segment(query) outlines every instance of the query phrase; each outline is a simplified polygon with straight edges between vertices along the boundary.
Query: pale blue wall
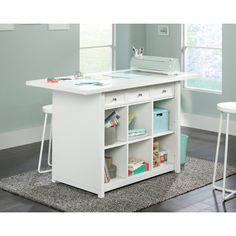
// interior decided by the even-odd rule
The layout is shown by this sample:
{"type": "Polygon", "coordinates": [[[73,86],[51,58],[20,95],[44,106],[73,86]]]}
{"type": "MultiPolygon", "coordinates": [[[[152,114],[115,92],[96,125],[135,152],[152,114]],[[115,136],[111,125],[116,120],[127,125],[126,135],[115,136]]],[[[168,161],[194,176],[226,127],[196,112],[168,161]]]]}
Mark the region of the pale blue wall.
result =
{"type": "Polygon", "coordinates": [[[157,56],[170,57],[180,57],[181,49],[181,33],[180,35],[181,29],[181,25],[169,25],[169,31],[170,35],[168,36],[160,36],[158,35],[157,24],[148,24],[150,25],[146,25],[146,49],[145,54],[150,55],[157,56]]]}
{"type": "Polygon", "coordinates": [[[14,31],[0,31],[0,106],[1,119],[0,126],[0,132],[8,131],[37,126],[41,124],[43,119],[41,108],[43,104],[51,103],[51,93],[40,89],[29,88],[24,83],[29,80],[44,78],[50,75],[64,75],[73,73],[79,67],[79,29],[78,25],[74,25],[67,31],[47,31],[47,25],[16,25],[14,31]]]}
{"type": "MultiPolygon", "coordinates": [[[[218,117],[219,114],[216,108],[217,102],[228,101],[236,101],[236,91],[235,93],[236,85],[235,66],[236,44],[236,24],[224,24],[222,28],[223,29],[222,42],[223,53],[222,57],[223,63],[222,67],[223,71],[223,89],[222,94],[217,94],[202,92],[188,90],[183,88],[182,91],[182,111],[185,112],[200,115],[212,117],[218,117]]],[[[157,25],[147,25],[146,30],[147,54],[159,56],[176,57],[181,58],[181,24],[170,24],[170,36],[158,36],[157,31],[157,25]]]]}
{"type": "MultiPolygon", "coordinates": [[[[16,25],[15,31],[0,31],[0,132],[4,132],[32,127],[42,125],[43,117],[41,110],[42,105],[51,103],[51,92],[36,88],[28,87],[24,84],[27,80],[31,80],[43,78],[52,75],[63,75],[72,74],[79,69],[79,25],[71,25],[70,30],[66,31],[48,31],[47,25],[16,25]]],[[[129,68],[131,45],[145,46],[145,25],[139,25],[119,24],[117,27],[117,54],[116,59],[117,65],[117,69],[124,69],[129,68]]]]}
{"type": "Polygon", "coordinates": [[[144,24],[119,24],[117,25],[116,26],[116,37],[117,39],[116,44],[117,48],[116,53],[116,69],[125,69],[129,68],[130,64],[130,59],[132,55],[131,52],[131,48],[133,44],[136,47],[145,47],[146,45],[146,28],[144,24]]]}

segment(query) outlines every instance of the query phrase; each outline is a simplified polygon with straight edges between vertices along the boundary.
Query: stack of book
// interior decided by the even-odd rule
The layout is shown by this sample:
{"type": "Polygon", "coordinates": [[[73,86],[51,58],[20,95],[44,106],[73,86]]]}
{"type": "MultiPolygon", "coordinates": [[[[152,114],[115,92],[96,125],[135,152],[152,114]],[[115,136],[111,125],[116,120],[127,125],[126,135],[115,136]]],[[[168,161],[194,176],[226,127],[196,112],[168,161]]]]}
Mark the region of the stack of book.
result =
{"type": "Polygon", "coordinates": [[[128,125],[129,125],[128,135],[130,138],[138,136],[146,135],[146,129],[144,128],[135,128],[135,124],[136,114],[135,112],[129,112],[129,119],[128,123],[129,121],[128,125]]]}
{"type": "Polygon", "coordinates": [[[135,158],[131,158],[129,159],[128,168],[128,176],[130,176],[144,172],[149,170],[149,164],[146,162],[142,160],[136,160],[135,158]]]}
{"type": "Polygon", "coordinates": [[[119,123],[120,115],[115,111],[113,111],[105,120],[105,128],[108,128],[117,126],[119,123]]]}
{"type": "Polygon", "coordinates": [[[128,131],[128,136],[131,137],[143,135],[147,134],[146,133],[146,129],[142,128],[143,129],[133,129],[128,131]]]}

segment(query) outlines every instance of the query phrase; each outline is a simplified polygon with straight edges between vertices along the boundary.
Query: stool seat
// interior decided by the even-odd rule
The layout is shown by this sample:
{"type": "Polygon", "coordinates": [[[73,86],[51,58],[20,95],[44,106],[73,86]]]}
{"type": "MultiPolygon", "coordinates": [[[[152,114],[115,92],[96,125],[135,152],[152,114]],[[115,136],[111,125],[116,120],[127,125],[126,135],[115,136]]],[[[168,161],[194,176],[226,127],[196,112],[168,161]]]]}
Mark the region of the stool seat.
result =
{"type": "Polygon", "coordinates": [[[220,111],[227,113],[236,113],[236,102],[225,102],[221,103],[218,103],[217,105],[217,109],[220,111]]]}
{"type": "Polygon", "coordinates": [[[52,105],[46,105],[42,107],[42,111],[45,113],[50,114],[52,114],[52,105]]]}

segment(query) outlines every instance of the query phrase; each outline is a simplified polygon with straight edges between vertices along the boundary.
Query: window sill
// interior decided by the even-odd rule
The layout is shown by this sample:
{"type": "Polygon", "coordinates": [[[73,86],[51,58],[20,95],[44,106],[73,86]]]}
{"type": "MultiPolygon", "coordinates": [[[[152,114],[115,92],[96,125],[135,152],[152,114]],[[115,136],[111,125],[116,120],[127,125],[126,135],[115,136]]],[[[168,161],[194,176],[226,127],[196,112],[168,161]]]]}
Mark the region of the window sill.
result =
{"type": "Polygon", "coordinates": [[[219,90],[214,90],[199,88],[185,87],[183,85],[183,89],[189,91],[196,92],[213,94],[222,95],[222,89],[221,91],[219,90]]]}

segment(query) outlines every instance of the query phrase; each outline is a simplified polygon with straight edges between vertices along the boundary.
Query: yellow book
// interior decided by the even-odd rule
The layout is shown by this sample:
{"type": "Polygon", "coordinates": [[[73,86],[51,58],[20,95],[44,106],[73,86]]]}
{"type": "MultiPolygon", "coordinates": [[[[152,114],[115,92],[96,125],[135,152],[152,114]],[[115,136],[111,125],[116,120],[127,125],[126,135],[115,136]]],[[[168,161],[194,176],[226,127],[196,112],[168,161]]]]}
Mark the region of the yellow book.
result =
{"type": "Polygon", "coordinates": [[[136,115],[136,113],[134,112],[129,112],[129,126],[134,119],[136,115]]]}

